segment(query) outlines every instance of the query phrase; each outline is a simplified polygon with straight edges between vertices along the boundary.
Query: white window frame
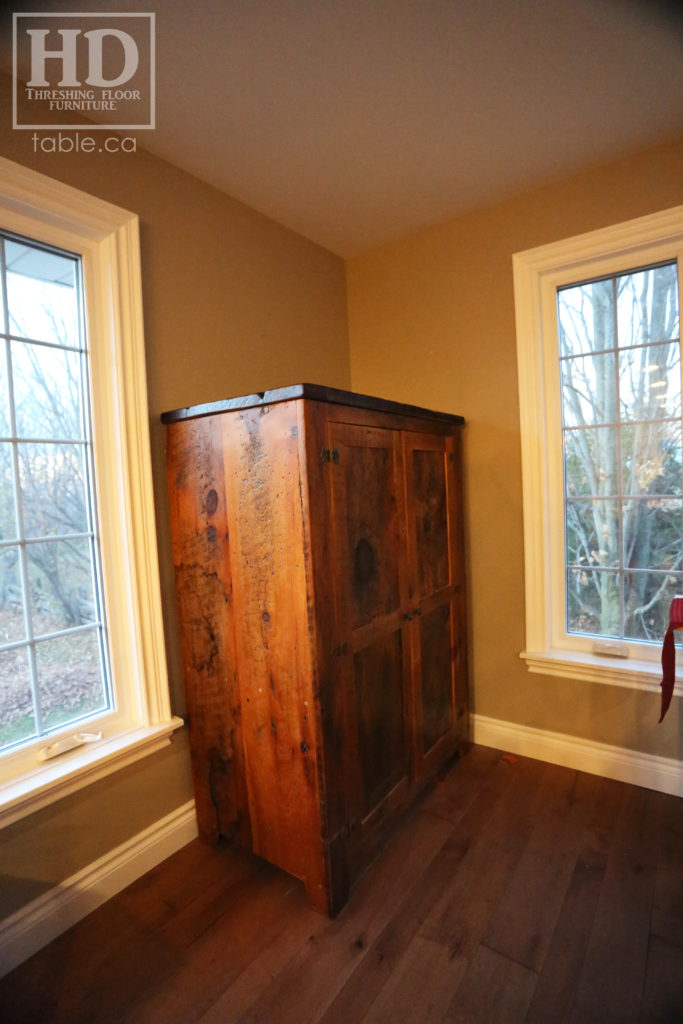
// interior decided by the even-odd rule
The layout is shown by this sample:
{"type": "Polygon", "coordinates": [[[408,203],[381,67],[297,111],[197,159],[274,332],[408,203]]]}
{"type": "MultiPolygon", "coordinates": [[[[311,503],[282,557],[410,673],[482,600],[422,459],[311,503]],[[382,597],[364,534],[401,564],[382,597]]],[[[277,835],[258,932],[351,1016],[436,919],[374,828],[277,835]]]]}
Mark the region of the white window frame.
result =
{"type": "Polygon", "coordinates": [[[629,653],[625,659],[593,653],[593,638],[566,634],[565,598],[564,503],[561,403],[557,314],[558,287],[668,260],[678,259],[679,297],[683,303],[683,205],[668,210],[512,255],[517,343],[522,458],[526,597],[526,649],[520,653],[531,672],[649,690],[658,689],[661,681],[661,647],[624,641],[629,653]]]}
{"type": "MultiPolygon", "coordinates": [[[[117,708],[77,728],[103,730],[103,738],[45,762],[37,761],[37,748],[52,743],[61,731],[0,757],[0,825],[8,824],[168,744],[182,720],[172,715],[166,666],[152,478],[145,364],[138,216],[0,157],[0,226],[9,231],[78,254],[82,261],[92,398],[94,455],[97,497],[102,531],[100,536],[112,671],[117,708]]],[[[66,726],[65,735],[79,730],[66,726]]]]}

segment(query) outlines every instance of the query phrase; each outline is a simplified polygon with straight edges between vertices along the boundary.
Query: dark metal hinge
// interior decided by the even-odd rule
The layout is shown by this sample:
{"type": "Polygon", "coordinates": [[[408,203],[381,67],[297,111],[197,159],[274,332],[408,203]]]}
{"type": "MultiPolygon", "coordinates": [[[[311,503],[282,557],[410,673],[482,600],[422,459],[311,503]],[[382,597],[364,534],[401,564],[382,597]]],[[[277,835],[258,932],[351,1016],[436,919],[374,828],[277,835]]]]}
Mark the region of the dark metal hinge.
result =
{"type": "Polygon", "coordinates": [[[339,455],[339,451],[335,448],[336,449],[323,448],[321,452],[321,460],[324,462],[339,464],[340,459],[339,455]]]}

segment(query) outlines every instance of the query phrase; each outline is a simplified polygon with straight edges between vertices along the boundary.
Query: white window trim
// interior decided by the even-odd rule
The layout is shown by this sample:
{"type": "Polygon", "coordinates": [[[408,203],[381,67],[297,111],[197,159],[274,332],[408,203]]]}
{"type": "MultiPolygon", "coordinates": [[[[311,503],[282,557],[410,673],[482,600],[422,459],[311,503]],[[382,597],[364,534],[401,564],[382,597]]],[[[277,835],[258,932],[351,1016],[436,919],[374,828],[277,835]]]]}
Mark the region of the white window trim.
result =
{"type": "MultiPolygon", "coordinates": [[[[532,672],[648,690],[658,689],[661,681],[661,647],[629,643],[629,657],[625,659],[592,654],[592,639],[568,637],[564,631],[564,523],[556,294],[559,286],[672,258],[679,260],[679,294],[683,300],[683,205],[671,209],[513,255],[522,457],[526,595],[526,648],[520,655],[532,672]]],[[[683,692],[680,683],[674,692],[683,692]]]]}
{"type": "Polygon", "coordinates": [[[96,475],[100,517],[107,520],[101,541],[112,667],[120,699],[101,740],[37,765],[33,748],[0,758],[0,825],[8,824],[166,745],[183,721],[171,714],[165,652],[152,481],[144,345],[138,218],[129,212],[0,157],[0,225],[10,231],[81,254],[83,269],[91,366],[96,475]]]}

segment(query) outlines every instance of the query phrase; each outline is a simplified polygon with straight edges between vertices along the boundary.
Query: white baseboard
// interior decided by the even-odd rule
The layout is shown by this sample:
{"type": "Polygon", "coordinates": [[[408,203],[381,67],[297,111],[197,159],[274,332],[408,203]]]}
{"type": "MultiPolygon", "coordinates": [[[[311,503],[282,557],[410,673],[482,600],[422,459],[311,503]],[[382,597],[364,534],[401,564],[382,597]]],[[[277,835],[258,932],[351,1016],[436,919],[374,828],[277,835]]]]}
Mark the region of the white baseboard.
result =
{"type": "Polygon", "coordinates": [[[471,718],[474,743],[505,750],[512,753],[533,758],[678,796],[683,796],[683,762],[562,734],[473,714],[471,718]]]}
{"type": "Polygon", "coordinates": [[[58,885],[50,889],[6,919],[0,921],[0,978],[163,860],[181,848],[197,836],[194,801],[189,801],[58,885]]]}

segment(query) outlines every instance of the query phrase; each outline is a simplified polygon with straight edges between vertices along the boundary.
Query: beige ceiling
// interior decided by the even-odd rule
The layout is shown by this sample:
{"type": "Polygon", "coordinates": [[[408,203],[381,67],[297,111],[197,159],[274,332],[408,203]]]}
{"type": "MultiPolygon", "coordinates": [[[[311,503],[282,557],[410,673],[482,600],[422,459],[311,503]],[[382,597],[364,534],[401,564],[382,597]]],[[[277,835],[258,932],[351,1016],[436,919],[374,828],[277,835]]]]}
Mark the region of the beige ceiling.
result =
{"type": "MultiPolygon", "coordinates": [[[[683,129],[683,24],[674,5],[652,0],[189,0],[139,0],[79,0],[79,4],[18,0],[13,10],[156,11],[157,128],[137,135],[139,144],[342,256],[349,256],[404,234],[680,134],[683,129]]],[[[6,16],[3,60],[9,64],[10,18],[6,16]]]]}

